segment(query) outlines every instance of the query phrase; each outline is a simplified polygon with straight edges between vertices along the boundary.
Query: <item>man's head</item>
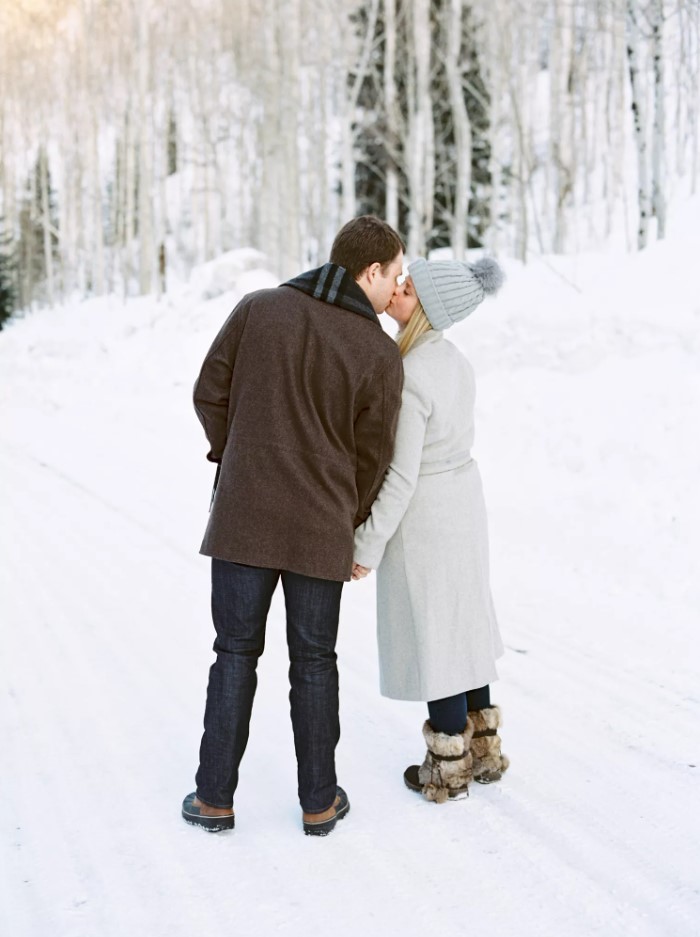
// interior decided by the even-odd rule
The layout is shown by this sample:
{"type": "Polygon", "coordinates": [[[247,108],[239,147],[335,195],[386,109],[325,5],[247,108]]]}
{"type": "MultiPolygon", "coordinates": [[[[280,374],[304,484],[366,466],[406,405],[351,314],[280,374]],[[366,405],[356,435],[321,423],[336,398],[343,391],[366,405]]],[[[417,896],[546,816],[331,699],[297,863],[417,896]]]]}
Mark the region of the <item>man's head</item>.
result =
{"type": "Polygon", "coordinates": [[[345,268],[365,292],[377,314],[383,312],[389,303],[397,286],[397,278],[402,274],[404,245],[398,234],[385,222],[373,215],[363,215],[348,222],[338,233],[331,249],[330,262],[345,268]]]}

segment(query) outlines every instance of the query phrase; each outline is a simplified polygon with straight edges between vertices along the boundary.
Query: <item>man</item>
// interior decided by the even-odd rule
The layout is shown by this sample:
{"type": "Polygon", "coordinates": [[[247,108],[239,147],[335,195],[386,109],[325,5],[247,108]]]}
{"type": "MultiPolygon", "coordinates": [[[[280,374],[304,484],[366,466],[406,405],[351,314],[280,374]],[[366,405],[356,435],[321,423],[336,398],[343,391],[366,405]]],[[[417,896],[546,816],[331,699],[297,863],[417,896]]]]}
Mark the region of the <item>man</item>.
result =
{"type": "Polygon", "coordinates": [[[284,588],[290,661],[290,700],[304,833],[325,836],[349,810],[348,798],[335,779],[335,749],[339,738],[338,683],[335,648],[342,584],[351,578],[354,530],[368,515],[392,455],[403,377],[399,348],[382,330],[377,316],[391,301],[402,269],[404,244],[394,230],[375,216],[362,216],[346,224],[335,238],[329,263],[273,289],[245,295],[223,326],[206,357],[194,391],[195,407],[211,447],[207,459],[220,465],[211,513],[201,552],[212,557],[212,612],[216,634],[216,660],[210,671],[196,791],[183,800],[183,818],[212,832],[234,828],[233,797],[238,781],[238,770],[247,742],[259,658],[264,647],[266,617],[279,578],[284,588]]]}

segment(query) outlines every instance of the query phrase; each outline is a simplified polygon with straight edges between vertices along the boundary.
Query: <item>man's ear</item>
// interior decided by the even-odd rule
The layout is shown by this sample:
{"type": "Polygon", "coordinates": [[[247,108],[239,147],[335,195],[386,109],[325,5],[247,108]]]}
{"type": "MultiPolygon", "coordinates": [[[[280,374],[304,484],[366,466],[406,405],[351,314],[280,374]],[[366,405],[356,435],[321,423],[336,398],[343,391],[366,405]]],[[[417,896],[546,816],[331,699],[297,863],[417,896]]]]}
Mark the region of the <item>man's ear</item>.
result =
{"type": "Polygon", "coordinates": [[[366,274],[370,282],[376,277],[381,270],[382,265],[378,262],[374,262],[366,268],[366,274]]]}

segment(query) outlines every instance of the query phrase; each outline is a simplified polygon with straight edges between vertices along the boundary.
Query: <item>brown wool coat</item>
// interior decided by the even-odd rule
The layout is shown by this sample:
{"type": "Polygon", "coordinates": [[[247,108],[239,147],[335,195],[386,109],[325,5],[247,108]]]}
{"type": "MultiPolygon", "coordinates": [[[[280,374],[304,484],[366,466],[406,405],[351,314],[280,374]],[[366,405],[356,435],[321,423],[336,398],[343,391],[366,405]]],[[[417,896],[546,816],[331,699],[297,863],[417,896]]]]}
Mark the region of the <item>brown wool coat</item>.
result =
{"type": "Polygon", "coordinates": [[[354,528],[366,519],[392,457],[404,373],[397,346],[374,320],[285,286],[246,295],[225,322],[206,357],[194,390],[194,403],[211,448],[207,458],[222,465],[201,552],[206,555],[247,565],[288,570],[312,577],[341,581],[351,579],[354,528]]]}

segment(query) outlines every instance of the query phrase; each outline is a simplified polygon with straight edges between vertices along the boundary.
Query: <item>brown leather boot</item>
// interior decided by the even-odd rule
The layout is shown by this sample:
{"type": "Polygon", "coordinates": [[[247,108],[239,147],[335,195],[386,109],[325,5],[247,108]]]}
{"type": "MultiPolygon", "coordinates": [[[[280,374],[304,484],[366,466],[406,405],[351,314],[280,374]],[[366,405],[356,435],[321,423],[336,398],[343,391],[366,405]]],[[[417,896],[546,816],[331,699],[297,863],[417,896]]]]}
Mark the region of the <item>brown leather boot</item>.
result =
{"type": "Polygon", "coordinates": [[[194,791],[184,798],[182,806],[182,815],[186,822],[203,828],[210,832],[219,832],[234,829],[235,823],[233,808],[220,808],[211,806],[199,800],[194,791]]]}
{"type": "Polygon", "coordinates": [[[350,810],[350,804],[346,793],[341,787],[337,786],[337,794],[334,804],[324,812],[312,813],[303,812],[303,830],[306,835],[326,836],[333,831],[338,820],[343,819],[350,810]]]}

